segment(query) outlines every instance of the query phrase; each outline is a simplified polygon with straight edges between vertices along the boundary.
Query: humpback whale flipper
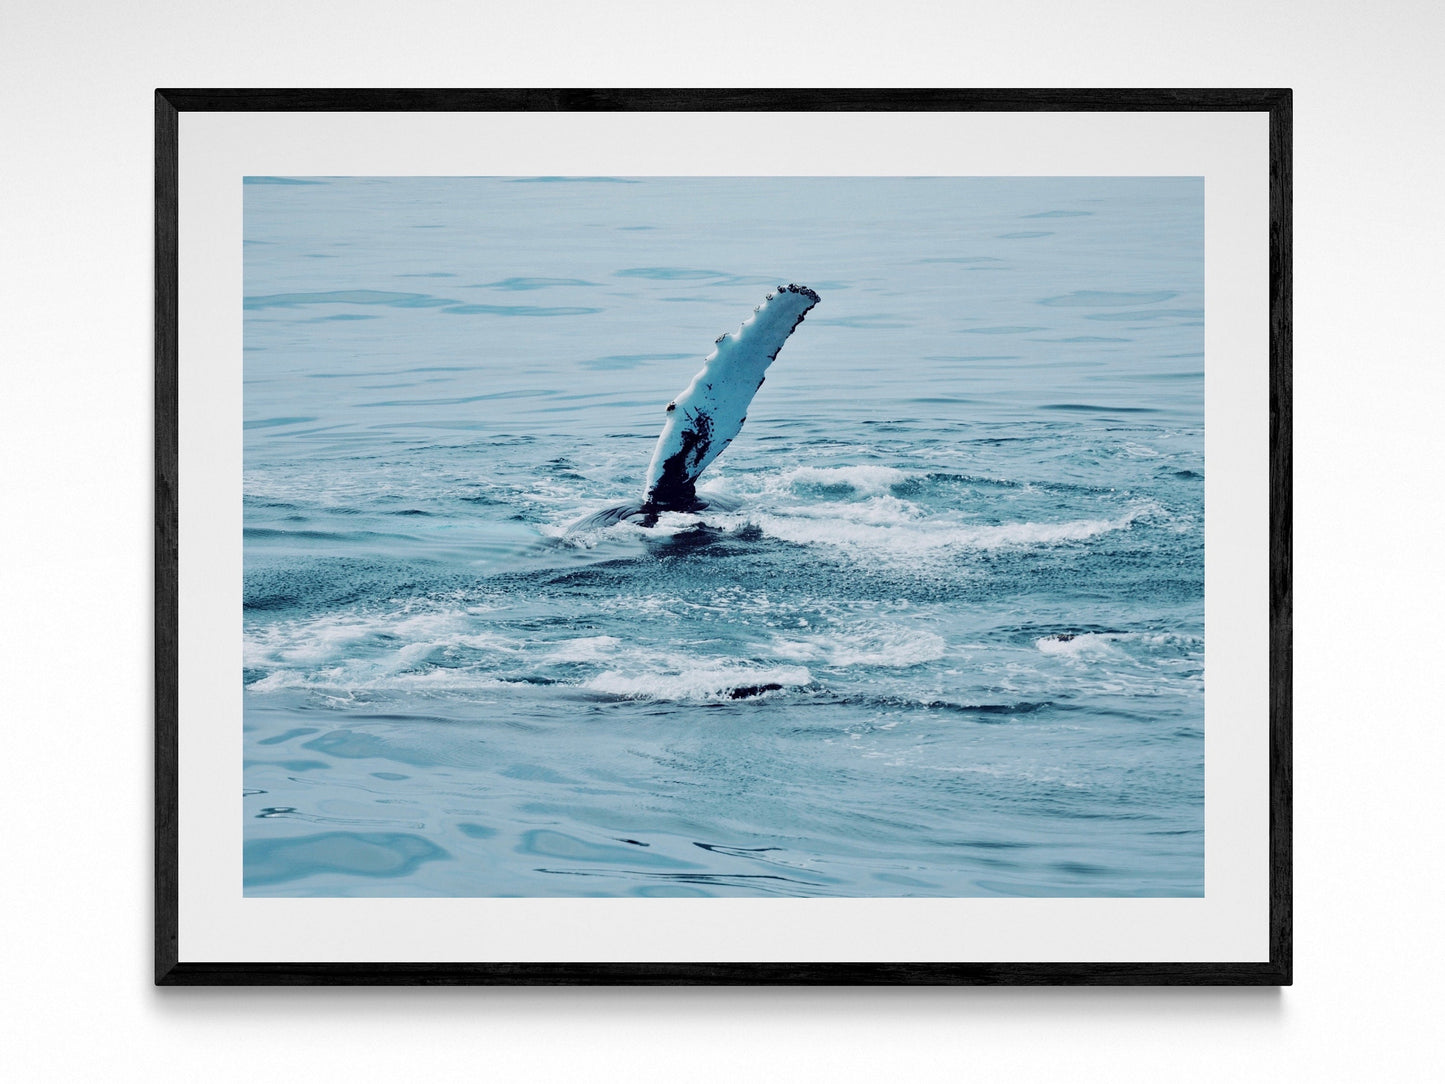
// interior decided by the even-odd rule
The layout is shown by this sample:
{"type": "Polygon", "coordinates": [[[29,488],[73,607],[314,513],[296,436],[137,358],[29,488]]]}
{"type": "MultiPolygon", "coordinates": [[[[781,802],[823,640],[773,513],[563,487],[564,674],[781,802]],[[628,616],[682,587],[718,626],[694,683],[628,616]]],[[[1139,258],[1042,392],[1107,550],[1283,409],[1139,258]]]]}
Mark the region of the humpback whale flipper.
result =
{"type": "Polygon", "coordinates": [[[763,382],[765,372],[803,317],[820,300],[818,295],[808,287],[791,284],[776,288],[739,328],[718,338],[716,347],[689,385],[666,407],[667,419],[648,468],[641,505],[620,505],[589,516],[574,526],[573,530],[604,527],[625,520],[652,527],[661,511],[693,511],[706,506],[695,496],[696,479],[741,430],[750,402],[763,382]]]}

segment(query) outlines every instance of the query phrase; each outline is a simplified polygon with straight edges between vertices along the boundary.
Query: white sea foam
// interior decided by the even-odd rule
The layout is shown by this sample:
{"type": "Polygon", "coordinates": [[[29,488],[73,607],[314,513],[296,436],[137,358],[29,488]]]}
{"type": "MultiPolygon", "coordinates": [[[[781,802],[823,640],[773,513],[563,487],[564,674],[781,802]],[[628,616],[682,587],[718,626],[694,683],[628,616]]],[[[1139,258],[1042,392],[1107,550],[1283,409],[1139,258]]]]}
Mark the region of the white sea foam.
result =
{"type": "Polygon", "coordinates": [[[601,636],[577,638],[559,642],[547,656],[548,661],[569,663],[595,661],[613,655],[621,642],[616,636],[601,636]]]}
{"type": "Polygon", "coordinates": [[[247,629],[243,642],[243,664],[250,669],[271,671],[248,687],[255,693],[291,688],[306,688],[333,693],[408,687],[455,680],[456,688],[475,683],[475,671],[467,667],[418,669],[432,653],[451,654],[464,651],[492,658],[515,658],[526,646],[496,632],[477,629],[476,613],[448,609],[433,611],[329,614],[247,629]]]}
{"type": "MultiPolygon", "coordinates": [[[[598,532],[567,536],[567,541],[580,547],[594,547],[602,537],[627,537],[660,540],[704,526],[729,532],[753,525],[772,538],[801,545],[830,547],[875,560],[963,551],[985,551],[1038,548],[1081,542],[1128,528],[1143,518],[1170,520],[1156,502],[1142,501],[1112,517],[1079,518],[1053,522],[1023,521],[995,524],[970,523],[956,512],[941,512],[893,494],[893,487],[922,474],[874,464],[834,467],[803,466],[779,472],[728,475],[712,478],[702,491],[704,495],[725,496],[742,502],[737,510],[710,509],[694,513],[666,512],[651,529],[624,522],[598,532]],[[830,492],[825,500],[816,493],[818,487],[846,487],[847,493],[830,492]]],[[[565,529],[555,525],[542,529],[550,537],[562,537],[565,529]]]]}
{"type": "Polygon", "coordinates": [[[784,658],[815,663],[833,668],[870,667],[905,669],[941,659],[946,651],[946,641],[937,634],[901,626],[885,626],[821,632],[805,639],[775,638],[772,649],[784,658]]]}
{"type": "Polygon", "coordinates": [[[893,494],[894,487],[925,474],[874,464],[833,467],[802,466],[778,472],[729,476],[719,480],[720,490],[742,501],[737,513],[704,513],[707,524],[726,530],[752,523],[770,537],[802,545],[831,547],[876,560],[968,550],[980,551],[1037,548],[1087,541],[1101,535],[1129,528],[1141,518],[1168,518],[1155,501],[1140,501],[1114,515],[1046,522],[1028,521],[994,524],[970,522],[958,512],[944,512],[893,494]],[[847,487],[843,494],[832,487],[847,487]]]}
{"type": "Polygon", "coordinates": [[[767,535],[797,544],[839,547],[885,555],[914,554],[953,550],[990,550],[1046,547],[1063,543],[1086,541],[1103,534],[1126,529],[1149,511],[1144,507],[1110,519],[1084,519],[1059,522],[1021,522],[978,526],[943,517],[923,517],[909,503],[889,497],[873,499],[855,506],[819,505],[797,510],[802,514],[760,514],[751,518],[767,535]]]}
{"type": "Polygon", "coordinates": [[[1084,633],[1062,638],[1056,634],[1035,640],[1036,647],[1044,654],[1069,658],[1085,656],[1121,655],[1133,649],[1132,653],[1138,654],[1141,649],[1146,656],[1157,651],[1177,657],[1200,654],[1203,647],[1203,637],[1181,633],[1084,633]]]}
{"type": "Polygon", "coordinates": [[[1056,636],[1048,636],[1036,640],[1036,647],[1046,655],[1059,656],[1071,659],[1075,659],[1085,656],[1097,656],[1118,653],[1118,648],[1113,644],[1111,636],[1087,633],[1072,636],[1066,639],[1056,636]]]}
{"type": "Polygon", "coordinates": [[[429,698],[475,702],[492,702],[500,696],[513,697],[538,693],[539,686],[531,682],[504,679],[478,672],[475,668],[436,668],[398,672],[369,672],[363,666],[347,666],[312,672],[278,670],[247,687],[250,693],[272,693],[286,691],[303,691],[333,705],[384,701],[392,697],[429,698]]]}
{"type": "Polygon", "coordinates": [[[805,667],[752,667],[704,664],[693,668],[665,673],[648,672],[629,673],[618,670],[605,671],[584,682],[582,687],[590,691],[626,699],[644,699],[674,701],[705,701],[727,698],[736,690],[764,689],[768,684],[795,689],[811,684],[812,676],[805,667]]]}
{"type": "Polygon", "coordinates": [[[903,471],[895,468],[869,464],[835,467],[804,466],[783,472],[777,479],[782,486],[792,488],[803,486],[847,486],[861,496],[879,496],[888,495],[892,487],[908,480],[910,476],[903,471]]]}

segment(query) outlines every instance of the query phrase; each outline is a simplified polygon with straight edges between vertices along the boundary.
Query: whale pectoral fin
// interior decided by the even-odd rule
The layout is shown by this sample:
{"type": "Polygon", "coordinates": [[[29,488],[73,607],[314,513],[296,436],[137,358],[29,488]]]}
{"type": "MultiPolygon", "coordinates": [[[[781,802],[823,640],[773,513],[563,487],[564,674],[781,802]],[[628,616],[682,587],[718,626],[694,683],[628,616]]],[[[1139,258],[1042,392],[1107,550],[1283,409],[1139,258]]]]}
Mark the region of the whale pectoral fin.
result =
{"type": "Polygon", "coordinates": [[[667,419],[655,448],[645,482],[642,504],[666,509],[684,507],[696,501],[695,484],[699,475],[732,441],[746,420],[747,407],[765,380],[764,373],[808,311],[820,300],[809,287],[790,285],[778,287],[735,332],[723,334],[688,387],[666,407],[667,419]]]}

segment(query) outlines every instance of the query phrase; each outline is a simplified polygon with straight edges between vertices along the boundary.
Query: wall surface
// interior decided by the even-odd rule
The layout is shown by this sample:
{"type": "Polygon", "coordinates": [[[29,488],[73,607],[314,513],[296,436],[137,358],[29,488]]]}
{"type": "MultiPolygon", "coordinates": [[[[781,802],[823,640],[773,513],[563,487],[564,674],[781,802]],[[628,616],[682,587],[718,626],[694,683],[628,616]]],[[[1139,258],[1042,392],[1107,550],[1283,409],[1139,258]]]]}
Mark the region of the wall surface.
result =
{"type": "Polygon", "coordinates": [[[1445,169],[1440,56],[1445,20],[1436,4],[1217,2],[948,4],[378,3],[12,3],[0,15],[0,316],[1,656],[3,667],[4,979],[0,994],[0,1070],[9,1080],[479,1079],[765,1078],[1310,1080],[1438,1078],[1439,767],[1445,747],[1433,694],[1442,588],[1434,562],[1441,526],[1438,474],[1440,178],[1445,169]],[[1289,86],[1295,88],[1296,986],[1286,990],[1033,990],[790,991],[155,990],[150,983],[150,598],[152,91],[155,86],[446,86],[451,85],[1289,86]]]}

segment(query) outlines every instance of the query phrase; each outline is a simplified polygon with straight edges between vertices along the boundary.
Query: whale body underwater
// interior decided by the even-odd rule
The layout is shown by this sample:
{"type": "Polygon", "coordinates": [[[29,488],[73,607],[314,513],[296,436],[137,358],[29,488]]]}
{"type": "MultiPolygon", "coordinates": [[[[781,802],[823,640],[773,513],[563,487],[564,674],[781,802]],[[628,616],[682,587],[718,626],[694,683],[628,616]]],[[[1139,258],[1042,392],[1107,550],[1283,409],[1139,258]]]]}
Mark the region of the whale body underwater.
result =
{"type": "Polygon", "coordinates": [[[817,293],[805,286],[789,284],[772,291],[737,330],[722,335],[687,388],[666,405],[666,421],[653,452],[640,501],[610,507],[585,517],[570,527],[568,533],[602,529],[624,521],[651,528],[663,512],[696,512],[709,507],[696,493],[697,478],[736,437],[745,421],[748,407],[765,380],[765,373],[789,337],[820,299],[817,293]]]}

